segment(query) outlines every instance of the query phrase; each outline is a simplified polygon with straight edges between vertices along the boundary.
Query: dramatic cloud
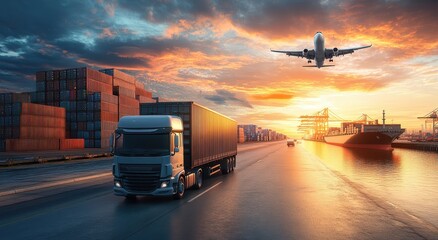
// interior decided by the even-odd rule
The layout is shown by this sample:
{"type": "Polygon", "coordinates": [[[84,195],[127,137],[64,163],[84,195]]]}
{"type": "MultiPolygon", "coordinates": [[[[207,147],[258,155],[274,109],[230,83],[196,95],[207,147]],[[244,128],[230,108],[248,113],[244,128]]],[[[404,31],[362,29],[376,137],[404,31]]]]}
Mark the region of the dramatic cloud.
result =
{"type": "MultiPolygon", "coordinates": [[[[415,1],[411,0],[309,1],[298,0],[262,1],[204,0],[194,1],[100,0],[78,1],[71,0],[59,1],[28,1],[19,0],[3,2],[0,11],[0,91],[30,91],[34,89],[34,72],[41,70],[87,66],[95,68],[117,67],[139,78],[155,95],[177,100],[194,100],[246,123],[245,119],[274,128],[275,124],[288,132],[295,123],[287,116],[307,114],[325,106],[337,108],[341,113],[347,109],[379,109],[390,103],[397,105],[396,109],[407,119],[403,108],[416,101],[422,102],[420,107],[411,106],[420,113],[436,108],[430,103],[436,100],[437,82],[438,30],[438,2],[431,0],[415,1]],[[300,50],[313,47],[313,36],[316,31],[323,31],[327,48],[338,47],[350,47],[372,43],[374,47],[334,59],[336,67],[324,69],[301,68],[307,64],[305,60],[272,53],[268,49],[289,49],[300,50]],[[389,96],[406,96],[412,100],[404,105],[385,99],[389,96]],[[256,116],[278,116],[278,120],[270,122],[258,120],[256,116]],[[347,99],[354,93],[354,101],[347,99]],[[238,111],[239,107],[244,107],[246,111],[238,111]]],[[[403,119],[412,127],[413,122],[403,119]]]]}
{"type": "Polygon", "coordinates": [[[212,95],[209,95],[205,96],[205,98],[219,105],[230,105],[232,104],[248,108],[253,108],[253,106],[246,100],[242,98],[240,98],[236,96],[238,94],[230,92],[226,90],[216,90],[216,94],[212,95]]]}

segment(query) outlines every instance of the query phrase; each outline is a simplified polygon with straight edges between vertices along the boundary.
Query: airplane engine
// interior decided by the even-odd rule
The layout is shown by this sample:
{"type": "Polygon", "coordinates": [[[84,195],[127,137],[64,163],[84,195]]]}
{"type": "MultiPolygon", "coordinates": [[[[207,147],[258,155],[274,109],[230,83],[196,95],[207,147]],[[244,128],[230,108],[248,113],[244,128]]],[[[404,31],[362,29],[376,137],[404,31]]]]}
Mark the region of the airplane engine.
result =
{"type": "Polygon", "coordinates": [[[303,56],[306,57],[307,57],[308,49],[304,49],[303,52],[303,56]]]}
{"type": "Polygon", "coordinates": [[[334,52],[334,56],[338,56],[338,48],[335,47],[333,50],[334,52]]]}

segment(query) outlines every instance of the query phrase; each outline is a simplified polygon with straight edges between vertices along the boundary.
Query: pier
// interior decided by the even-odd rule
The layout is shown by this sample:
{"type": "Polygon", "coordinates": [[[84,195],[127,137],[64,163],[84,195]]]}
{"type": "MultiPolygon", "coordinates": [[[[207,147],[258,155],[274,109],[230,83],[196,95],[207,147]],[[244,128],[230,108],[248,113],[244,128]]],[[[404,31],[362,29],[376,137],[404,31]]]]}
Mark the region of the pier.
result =
{"type": "Polygon", "coordinates": [[[438,152],[438,142],[412,142],[404,140],[397,140],[392,143],[392,147],[395,148],[402,148],[420,150],[427,151],[431,151],[438,152]]]}

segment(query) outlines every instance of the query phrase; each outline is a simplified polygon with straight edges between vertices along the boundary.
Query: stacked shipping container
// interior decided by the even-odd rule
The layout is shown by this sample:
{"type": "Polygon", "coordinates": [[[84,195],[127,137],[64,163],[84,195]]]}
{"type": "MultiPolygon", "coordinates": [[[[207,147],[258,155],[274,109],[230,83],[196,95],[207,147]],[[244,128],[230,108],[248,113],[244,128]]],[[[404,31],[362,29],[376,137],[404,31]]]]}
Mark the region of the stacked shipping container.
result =
{"type": "MultiPolygon", "coordinates": [[[[1,94],[0,99],[3,99],[2,103],[0,108],[4,110],[0,119],[3,124],[1,135],[2,151],[52,150],[54,150],[63,149],[78,148],[83,147],[83,140],[73,139],[65,139],[65,123],[65,109],[61,108],[29,103],[30,98],[30,94],[21,94],[21,98],[12,97],[12,105],[10,95],[10,94],[1,94]]],[[[17,96],[20,94],[15,94],[17,96]]]]}
{"type": "MultiPolygon", "coordinates": [[[[41,138],[53,134],[55,130],[48,130],[43,126],[33,126],[29,129],[25,124],[21,129],[17,124],[17,114],[13,115],[12,110],[17,102],[28,102],[64,108],[64,125],[57,125],[65,127],[64,133],[58,136],[58,146],[62,149],[76,147],[81,145],[80,141],[72,139],[61,139],[66,137],[83,139],[81,144],[88,148],[108,148],[110,137],[116,126],[120,117],[128,115],[139,115],[139,102],[155,102],[152,98],[152,93],[145,90],[144,85],[136,81],[134,77],[114,69],[109,69],[98,71],[87,68],[76,68],[71,69],[36,72],[36,92],[26,94],[0,94],[0,151],[4,151],[6,147],[5,140],[21,138],[20,133],[25,137],[39,136],[41,138]],[[40,128],[45,130],[35,130],[40,128]]],[[[44,116],[40,123],[44,125],[55,123],[53,119],[44,116]]],[[[42,150],[44,146],[39,143],[28,141],[27,145],[34,144],[34,148],[42,150]]],[[[23,124],[34,121],[33,117],[25,115],[23,124]]]]}
{"type": "MultiPolygon", "coordinates": [[[[136,98],[137,94],[137,88],[139,93],[143,94],[146,93],[146,96],[148,92],[142,88],[140,84],[136,88],[136,82],[135,78],[127,74],[115,69],[105,69],[100,71],[112,77],[113,81],[113,94],[118,97],[118,119],[124,116],[139,115],[139,100],[136,98]]],[[[150,98],[153,96],[150,92],[150,98]]]]}

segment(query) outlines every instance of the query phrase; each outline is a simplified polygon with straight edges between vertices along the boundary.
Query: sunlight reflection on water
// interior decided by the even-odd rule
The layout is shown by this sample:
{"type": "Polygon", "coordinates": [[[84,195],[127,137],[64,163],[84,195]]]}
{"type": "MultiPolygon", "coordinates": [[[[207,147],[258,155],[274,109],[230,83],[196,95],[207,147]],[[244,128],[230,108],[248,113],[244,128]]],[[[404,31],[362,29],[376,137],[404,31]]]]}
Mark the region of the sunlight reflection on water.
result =
{"type": "Polygon", "coordinates": [[[319,157],[324,164],[330,168],[337,171],[346,176],[351,180],[364,186],[371,190],[372,193],[393,203],[398,205],[404,209],[438,226],[438,154],[433,152],[426,152],[413,150],[397,149],[391,152],[387,151],[360,149],[351,149],[340,147],[318,142],[304,141],[302,145],[305,149],[319,157]]]}

